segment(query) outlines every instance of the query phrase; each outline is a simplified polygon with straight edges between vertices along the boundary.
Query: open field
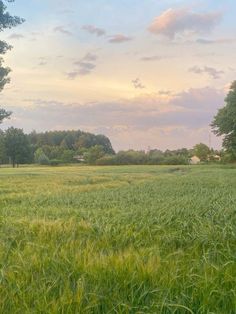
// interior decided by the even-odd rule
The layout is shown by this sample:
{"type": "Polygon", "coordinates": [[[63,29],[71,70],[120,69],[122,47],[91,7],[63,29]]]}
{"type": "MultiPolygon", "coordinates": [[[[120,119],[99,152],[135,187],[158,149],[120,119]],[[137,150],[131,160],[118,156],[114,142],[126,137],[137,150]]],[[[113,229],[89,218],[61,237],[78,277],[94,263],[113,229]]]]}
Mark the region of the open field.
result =
{"type": "Polygon", "coordinates": [[[235,263],[236,241],[235,233],[236,219],[236,167],[212,166],[192,166],[174,167],[160,166],[88,167],[73,166],[54,168],[38,168],[0,169],[0,313],[22,313],[26,314],[43,313],[163,313],[236,314],[236,267],[235,263]]]}

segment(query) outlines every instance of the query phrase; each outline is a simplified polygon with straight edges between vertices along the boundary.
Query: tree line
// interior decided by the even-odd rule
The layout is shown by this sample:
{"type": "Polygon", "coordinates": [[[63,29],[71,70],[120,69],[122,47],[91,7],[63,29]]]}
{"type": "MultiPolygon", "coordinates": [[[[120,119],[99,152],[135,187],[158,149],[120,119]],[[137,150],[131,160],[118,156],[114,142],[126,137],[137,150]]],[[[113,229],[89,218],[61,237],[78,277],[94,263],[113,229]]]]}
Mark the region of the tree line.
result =
{"type": "Polygon", "coordinates": [[[36,163],[46,165],[54,165],[62,163],[72,163],[78,161],[78,155],[83,160],[90,162],[94,151],[98,151],[104,154],[112,155],[115,153],[112,147],[110,140],[104,135],[96,135],[78,130],[76,131],[53,131],[41,133],[34,131],[29,134],[25,134],[22,129],[10,127],[5,131],[0,131],[0,160],[1,164],[11,163],[14,167],[20,164],[27,164],[36,163]]]}
{"type": "Polygon", "coordinates": [[[162,151],[158,149],[154,149],[147,152],[141,150],[139,151],[133,150],[123,151],[119,151],[116,155],[112,156],[108,156],[104,155],[104,156],[96,160],[95,164],[98,165],[180,165],[189,164],[189,152],[187,149],[171,150],[162,151]]]}
{"type": "Polygon", "coordinates": [[[88,154],[86,159],[85,157],[85,162],[96,165],[185,165],[189,164],[192,156],[195,155],[199,158],[201,162],[210,162],[217,161],[216,156],[221,158],[222,152],[216,151],[210,148],[206,145],[200,142],[191,149],[184,148],[175,150],[168,150],[162,151],[158,149],[154,149],[147,151],[138,151],[134,150],[120,151],[118,153],[111,155],[106,154],[100,149],[96,148],[91,148],[88,154]]]}
{"type": "Polygon", "coordinates": [[[76,131],[54,131],[39,133],[34,131],[29,134],[25,134],[23,130],[11,127],[5,131],[0,131],[0,164],[7,164],[11,163],[13,167],[23,164],[57,165],[82,162],[87,164],[96,165],[143,165],[147,164],[168,165],[180,165],[188,164],[191,157],[195,154],[202,161],[214,161],[214,155],[222,155],[222,152],[215,151],[211,149],[206,145],[202,143],[195,145],[193,149],[182,148],[182,149],[162,151],[158,149],[149,150],[148,152],[131,150],[115,152],[108,137],[101,135],[96,135],[78,130],[76,131]]]}

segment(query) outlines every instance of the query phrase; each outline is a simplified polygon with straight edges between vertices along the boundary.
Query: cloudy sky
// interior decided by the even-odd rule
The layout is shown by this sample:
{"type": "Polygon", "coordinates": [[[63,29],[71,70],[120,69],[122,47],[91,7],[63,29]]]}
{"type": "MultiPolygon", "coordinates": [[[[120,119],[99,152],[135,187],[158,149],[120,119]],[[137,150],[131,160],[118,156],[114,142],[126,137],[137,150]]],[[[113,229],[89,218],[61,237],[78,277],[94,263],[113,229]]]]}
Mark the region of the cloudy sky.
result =
{"type": "MultiPolygon", "coordinates": [[[[15,48],[5,57],[5,63],[12,68],[11,82],[0,95],[0,104],[14,113],[11,119],[0,127],[14,126],[22,128],[27,132],[59,129],[80,129],[92,132],[105,134],[110,138],[115,149],[133,149],[190,147],[199,142],[209,143],[209,125],[218,108],[224,106],[224,99],[228,86],[236,77],[236,68],[235,59],[236,43],[235,0],[199,0],[193,1],[165,0],[32,0],[16,0],[15,4],[9,4],[9,11],[26,19],[24,24],[1,34],[1,37],[11,43],[15,48]]],[[[219,148],[221,141],[212,134],[212,146],[219,148]]]]}

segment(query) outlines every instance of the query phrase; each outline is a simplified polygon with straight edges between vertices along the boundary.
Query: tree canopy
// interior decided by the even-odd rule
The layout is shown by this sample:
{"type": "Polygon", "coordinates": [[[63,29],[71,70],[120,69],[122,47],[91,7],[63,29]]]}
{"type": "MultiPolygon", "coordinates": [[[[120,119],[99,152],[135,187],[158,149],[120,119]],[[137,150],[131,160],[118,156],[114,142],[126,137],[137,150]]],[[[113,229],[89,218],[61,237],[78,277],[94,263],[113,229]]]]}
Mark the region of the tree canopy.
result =
{"type": "Polygon", "coordinates": [[[31,163],[35,162],[39,164],[51,164],[70,163],[77,162],[76,156],[84,156],[91,163],[107,154],[111,156],[115,154],[110,141],[105,135],[96,135],[78,130],[72,131],[53,131],[41,133],[38,133],[34,131],[29,134],[24,134],[23,130],[12,128],[10,128],[5,131],[0,131],[0,164],[8,163],[9,157],[13,164],[31,163]]]}
{"type": "Polygon", "coordinates": [[[111,144],[109,138],[103,135],[97,135],[79,130],[66,130],[64,131],[50,131],[42,133],[38,133],[34,131],[29,134],[28,137],[31,145],[37,148],[42,147],[45,153],[53,148],[59,150],[57,149],[66,150],[71,150],[81,152],[85,149],[88,149],[92,147],[97,145],[101,145],[105,153],[110,154],[115,154],[111,144]]]}
{"type": "Polygon", "coordinates": [[[234,81],[231,85],[229,92],[225,99],[225,106],[219,110],[213,121],[211,125],[214,130],[215,134],[219,136],[224,136],[223,143],[223,147],[229,152],[236,158],[236,81],[234,81]]]}
{"type": "Polygon", "coordinates": [[[208,158],[210,153],[210,149],[207,145],[203,143],[198,143],[200,144],[196,144],[193,149],[194,150],[194,154],[202,161],[206,161],[208,158]]]}
{"type": "MultiPolygon", "coordinates": [[[[14,2],[14,0],[6,0],[4,1],[0,0],[0,32],[4,31],[4,29],[8,29],[16,26],[20,24],[24,21],[22,18],[15,16],[11,16],[9,12],[7,10],[7,6],[3,3],[6,2],[14,2]]],[[[10,72],[10,68],[3,65],[4,59],[3,61],[2,55],[4,55],[8,50],[12,48],[13,47],[4,41],[0,40],[0,92],[1,92],[6,84],[10,82],[8,75],[10,72]]],[[[0,109],[0,123],[6,118],[8,118],[11,114],[11,113],[3,109],[0,109]]]]}
{"type": "Polygon", "coordinates": [[[13,167],[15,167],[15,165],[26,163],[29,161],[30,153],[30,145],[28,140],[27,135],[24,134],[22,129],[19,129],[11,127],[5,133],[5,139],[4,137],[5,142],[5,146],[6,154],[11,160],[13,167]]]}

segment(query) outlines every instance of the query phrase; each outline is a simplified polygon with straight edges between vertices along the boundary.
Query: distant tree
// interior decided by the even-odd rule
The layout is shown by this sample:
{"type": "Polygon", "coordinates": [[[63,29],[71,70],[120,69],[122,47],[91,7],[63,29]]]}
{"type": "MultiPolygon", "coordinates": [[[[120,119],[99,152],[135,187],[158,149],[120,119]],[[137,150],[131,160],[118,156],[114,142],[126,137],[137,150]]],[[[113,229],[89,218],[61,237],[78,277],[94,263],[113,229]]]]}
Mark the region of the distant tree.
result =
{"type": "Polygon", "coordinates": [[[210,150],[208,146],[202,143],[198,143],[200,144],[196,144],[193,149],[195,155],[202,161],[206,161],[210,153],[210,150]]]}
{"type": "Polygon", "coordinates": [[[33,131],[29,134],[28,133],[28,138],[31,145],[36,146],[37,146],[38,142],[38,135],[36,131],[35,130],[33,131]]]}
{"type": "Polygon", "coordinates": [[[38,164],[43,165],[47,165],[51,162],[50,161],[48,157],[44,152],[42,148],[38,148],[34,154],[34,161],[38,164]]]}
{"type": "Polygon", "coordinates": [[[223,108],[219,109],[217,115],[215,116],[213,121],[211,125],[213,129],[215,134],[219,136],[224,136],[223,142],[223,146],[236,160],[236,81],[234,81],[231,85],[229,92],[226,98],[225,99],[225,105],[223,108]]]}
{"type": "Polygon", "coordinates": [[[106,136],[102,135],[97,135],[85,132],[79,130],[73,131],[68,131],[53,131],[42,133],[37,133],[34,131],[28,135],[30,143],[34,148],[35,151],[37,148],[42,147],[46,155],[51,159],[63,159],[61,156],[64,150],[68,150],[73,151],[77,154],[81,154],[81,152],[97,145],[102,146],[105,153],[108,154],[115,154],[110,141],[106,136]]]}
{"type": "Polygon", "coordinates": [[[68,133],[64,138],[61,143],[60,146],[66,149],[73,149],[74,143],[74,138],[72,134],[70,133],[68,133]]]}
{"type": "Polygon", "coordinates": [[[60,158],[63,163],[70,163],[75,162],[74,158],[75,154],[73,150],[64,150],[61,156],[60,157],[62,158],[60,158]]]}
{"type": "MultiPolygon", "coordinates": [[[[6,11],[7,9],[6,5],[4,4],[2,0],[0,0],[0,32],[1,32],[5,29],[14,27],[23,22],[24,20],[18,17],[14,16],[12,16],[6,11]]],[[[3,59],[4,58],[0,57],[0,93],[4,87],[10,80],[8,76],[10,69],[9,67],[4,67],[3,64],[3,59]]],[[[5,54],[8,50],[12,48],[12,46],[11,46],[4,41],[0,41],[0,56],[5,54]]],[[[10,117],[11,113],[11,112],[5,110],[0,108],[0,123],[6,118],[10,117]]],[[[14,0],[7,0],[4,2],[14,2],[14,0]]]]}
{"type": "Polygon", "coordinates": [[[188,164],[188,158],[185,157],[180,155],[171,155],[173,156],[169,156],[164,159],[160,164],[173,165],[184,165],[188,164]]]}
{"type": "Polygon", "coordinates": [[[176,155],[188,158],[189,156],[189,150],[185,148],[180,148],[182,149],[178,149],[174,151],[176,155]]]}
{"type": "Polygon", "coordinates": [[[96,145],[96,143],[94,143],[92,137],[88,134],[85,133],[81,135],[78,139],[75,144],[75,147],[78,149],[85,148],[89,148],[93,146],[94,145],[96,145]]]}
{"type": "Polygon", "coordinates": [[[148,157],[148,162],[146,163],[151,164],[161,164],[163,163],[165,158],[163,152],[162,152],[159,150],[153,150],[149,152],[148,157]]]}
{"type": "Polygon", "coordinates": [[[147,156],[144,151],[139,151],[129,150],[127,151],[121,151],[117,153],[116,158],[117,164],[138,164],[146,164],[147,162],[147,156]]]}
{"type": "Polygon", "coordinates": [[[24,134],[22,129],[19,129],[11,127],[11,128],[7,129],[5,133],[5,144],[6,154],[11,160],[12,166],[14,167],[17,165],[29,162],[30,156],[31,156],[30,145],[27,136],[24,134]]]}
{"type": "Polygon", "coordinates": [[[96,135],[96,141],[97,145],[101,145],[102,146],[105,153],[108,154],[115,154],[115,151],[114,151],[111,143],[108,137],[107,137],[103,135],[96,135]]]}
{"type": "Polygon", "coordinates": [[[98,159],[102,158],[105,154],[105,153],[102,146],[98,145],[96,145],[87,150],[87,152],[85,154],[85,161],[89,164],[95,164],[98,159]]]}
{"type": "Polygon", "coordinates": [[[0,162],[2,165],[5,161],[6,162],[7,159],[5,145],[5,136],[4,132],[0,130],[0,162]]]}

